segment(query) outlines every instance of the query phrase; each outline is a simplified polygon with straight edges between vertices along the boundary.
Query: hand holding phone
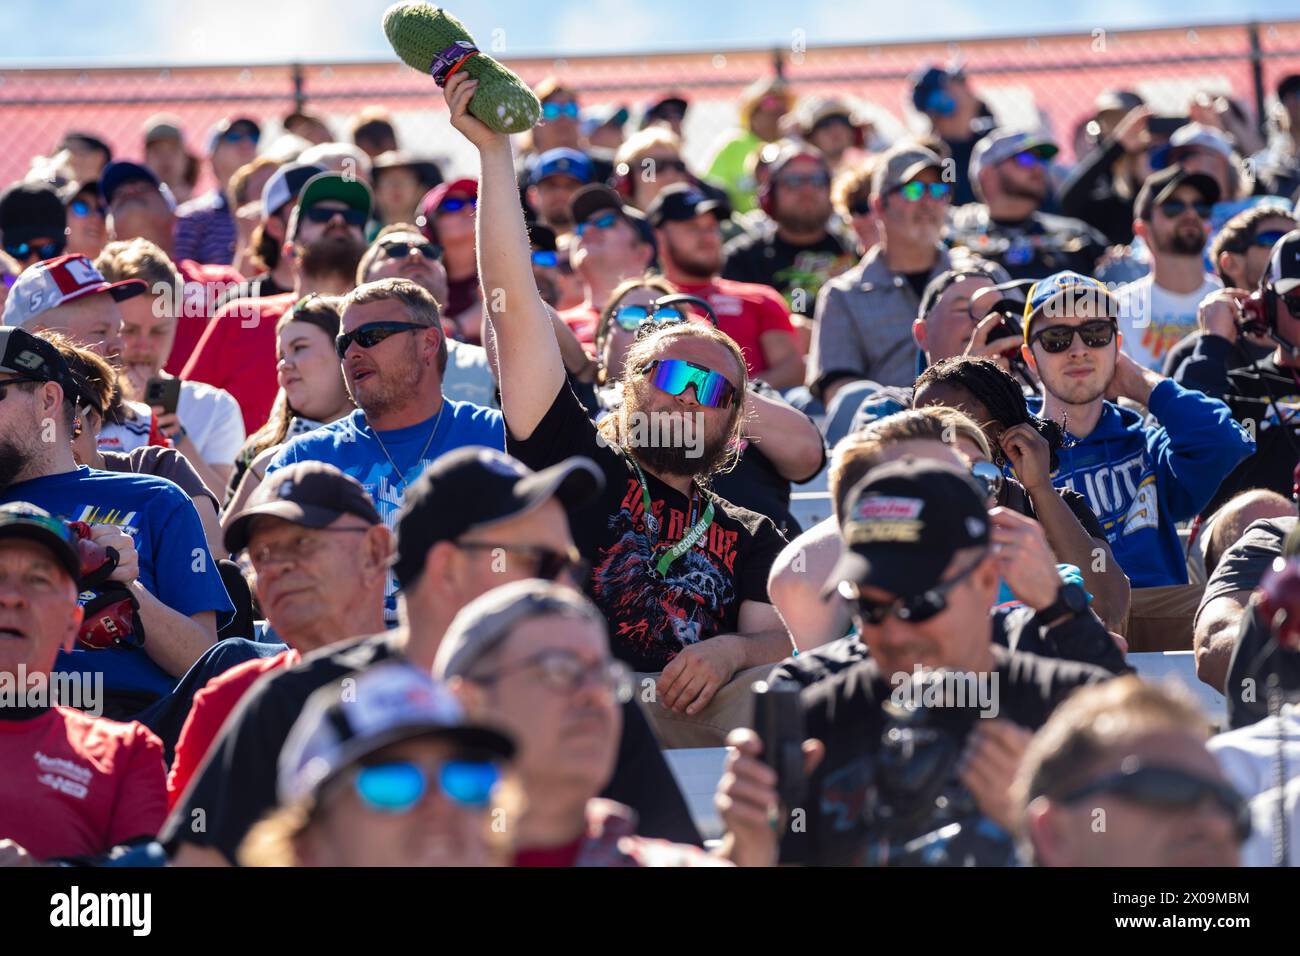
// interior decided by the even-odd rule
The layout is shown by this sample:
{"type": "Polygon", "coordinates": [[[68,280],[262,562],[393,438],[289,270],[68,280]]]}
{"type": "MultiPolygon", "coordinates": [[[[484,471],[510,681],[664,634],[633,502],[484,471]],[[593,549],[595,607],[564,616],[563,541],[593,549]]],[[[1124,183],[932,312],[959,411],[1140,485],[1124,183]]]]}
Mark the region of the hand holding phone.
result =
{"type": "Polygon", "coordinates": [[[163,414],[174,414],[177,410],[181,386],[181,380],[177,378],[166,378],[152,377],[146,384],[144,399],[145,404],[160,408],[163,414]]]}

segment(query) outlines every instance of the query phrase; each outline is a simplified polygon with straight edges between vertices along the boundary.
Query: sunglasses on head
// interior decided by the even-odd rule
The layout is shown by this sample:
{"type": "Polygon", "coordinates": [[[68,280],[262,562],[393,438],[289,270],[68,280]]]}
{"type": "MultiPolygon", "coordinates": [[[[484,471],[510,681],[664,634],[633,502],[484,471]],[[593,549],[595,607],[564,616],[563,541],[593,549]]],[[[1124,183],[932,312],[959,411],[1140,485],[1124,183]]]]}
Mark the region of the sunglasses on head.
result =
{"type": "MultiPolygon", "coordinates": [[[[411,762],[397,761],[364,766],[354,775],[354,787],[357,794],[370,810],[394,814],[408,814],[418,805],[429,789],[431,773],[425,768],[411,762]]],[[[501,776],[498,766],[492,762],[460,760],[443,762],[436,771],[436,779],[442,794],[458,805],[475,809],[483,809],[489,805],[491,794],[501,776]]]]}
{"type": "Polygon", "coordinates": [[[1077,326],[1061,325],[1049,326],[1035,332],[1031,338],[1030,343],[1038,342],[1046,352],[1054,354],[1064,352],[1070,348],[1076,331],[1087,348],[1097,349],[1109,346],[1114,339],[1117,331],[1116,323],[1107,319],[1094,319],[1077,326]]]}
{"type": "Polygon", "coordinates": [[[24,243],[4,246],[5,252],[16,259],[23,260],[35,257],[40,260],[44,260],[56,257],[62,253],[65,247],[65,242],[58,240],[51,241],[34,245],[30,243],[24,243]]]}
{"type": "Polygon", "coordinates": [[[1188,203],[1182,200],[1169,200],[1158,204],[1158,208],[1166,218],[1177,218],[1189,209],[1193,210],[1199,219],[1205,220],[1209,219],[1212,209],[1212,204],[1201,201],[1188,203]]]}
{"type": "Polygon", "coordinates": [[[795,173],[784,174],[778,177],[776,183],[782,187],[792,189],[807,186],[822,188],[829,187],[831,180],[829,173],[823,171],[799,174],[795,173]]]}
{"type": "Polygon", "coordinates": [[[69,209],[77,218],[84,218],[92,214],[102,217],[106,216],[107,212],[107,206],[99,203],[93,203],[78,199],[70,203],[69,209]]]}
{"type": "Polygon", "coordinates": [[[435,214],[440,215],[448,214],[457,212],[467,207],[472,209],[476,208],[476,199],[473,197],[452,196],[443,200],[438,207],[435,214]]]}
{"type": "Polygon", "coordinates": [[[579,116],[579,108],[576,102],[570,101],[562,104],[552,103],[544,103],[542,109],[542,115],[545,120],[555,120],[563,117],[576,120],[579,116]]]}
{"type": "Polygon", "coordinates": [[[937,201],[944,201],[948,199],[952,191],[951,184],[945,182],[925,183],[914,181],[900,186],[895,192],[909,202],[918,202],[926,195],[937,201]]]}
{"type": "Polygon", "coordinates": [[[947,594],[960,583],[971,575],[983,561],[982,557],[953,577],[919,594],[883,602],[873,601],[861,595],[856,585],[849,582],[842,582],[839,589],[841,595],[851,602],[864,622],[873,625],[881,625],[890,615],[910,624],[922,623],[942,613],[947,607],[947,594]]]}
{"type": "Polygon", "coordinates": [[[383,242],[380,247],[388,258],[405,258],[414,250],[418,251],[426,260],[439,260],[442,255],[441,247],[431,243],[412,243],[404,241],[383,242]]]}
{"type": "Polygon", "coordinates": [[[701,365],[678,359],[652,360],[641,370],[642,374],[649,377],[653,385],[669,395],[678,396],[683,394],[689,386],[694,388],[697,402],[703,406],[717,408],[729,408],[736,394],[735,386],[720,373],[701,365]]]}
{"type": "Polygon", "coordinates": [[[1168,767],[1134,765],[1098,779],[1067,794],[1062,799],[1063,804],[1071,804],[1098,793],[1109,793],[1147,806],[1172,809],[1193,809],[1208,798],[1213,800],[1235,823],[1238,839],[1243,842],[1251,832],[1250,808],[1233,787],[1225,782],[1208,779],[1180,769],[1168,767]]]}
{"type": "Polygon", "coordinates": [[[409,331],[424,330],[430,327],[415,323],[396,321],[381,321],[362,325],[352,332],[339,334],[336,338],[336,350],[340,359],[344,359],[350,346],[354,342],[365,349],[371,349],[393,335],[409,331]]]}
{"type": "Polygon", "coordinates": [[[686,320],[686,316],[679,310],[671,306],[658,306],[655,302],[648,305],[627,305],[619,306],[612,315],[614,322],[625,331],[633,332],[648,321],[658,325],[675,324],[686,320]]]}
{"type": "Polygon", "coordinates": [[[584,222],[577,224],[575,228],[576,234],[580,237],[584,236],[588,229],[593,228],[604,230],[611,228],[616,224],[620,217],[617,213],[610,211],[594,217],[584,222]]]}
{"type": "Polygon", "coordinates": [[[319,224],[327,224],[336,216],[341,216],[349,226],[360,228],[364,226],[367,218],[366,214],[359,210],[352,208],[339,209],[316,205],[308,208],[302,213],[309,221],[319,224]]]}

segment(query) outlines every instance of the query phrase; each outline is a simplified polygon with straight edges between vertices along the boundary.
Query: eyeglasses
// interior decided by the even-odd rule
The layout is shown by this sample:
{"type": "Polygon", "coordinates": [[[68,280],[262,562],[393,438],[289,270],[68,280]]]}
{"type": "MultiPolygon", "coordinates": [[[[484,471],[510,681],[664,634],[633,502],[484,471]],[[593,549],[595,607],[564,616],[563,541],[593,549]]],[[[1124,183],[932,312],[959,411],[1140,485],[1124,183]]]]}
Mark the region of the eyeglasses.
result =
{"type": "Polygon", "coordinates": [[[566,574],[574,581],[580,583],[585,581],[588,566],[576,549],[565,551],[558,551],[539,546],[516,545],[491,542],[467,541],[455,541],[456,546],[465,550],[486,550],[525,555],[533,561],[532,573],[528,576],[549,581],[554,581],[566,574]]]}
{"type": "Polygon", "coordinates": [[[348,225],[359,228],[364,226],[368,216],[360,210],[352,208],[339,209],[316,205],[306,209],[303,214],[309,221],[319,224],[325,224],[330,222],[337,216],[341,216],[348,225]]]}
{"type": "Polygon", "coordinates": [[[29,243],[22,243],[14,245],[4,245],[4,251],[19,261],[35,257],[40,260],[46,260],[60,255],[64,250],[66,243],[61,240],[52,240],[36,245],[29,243]]]}
{"type": "Polygon", "coordinates": [[[557,252],[546,250],[536,250],[532,252],[531,259],[534,266],[545,268],[557,268],[559,259],[557,252]]]}
{"type": "Polygon", "coordinates": [[[104,204],[92,203],[78,199],[71,202],[68,209],[78,218],[84,218],[93,214],[102,217],[106,216],[107,212],[107,208],[104,204]]]}
{"type": "Polygon", "coordinates": [[[725,408],[731,405],[736,393],[736,387],[720,373],[704,366],[678,359],[652,360],[640,372],[649,376],[653,385],[668,394],[675,396],[682,395],[688,387],[694,387],[697,402],[705,407],[725,408]]]}
{"type": "Polygon", "coordinates": [[[658,307],[652,302],[650,305],[626,305],[618,307],[611,316],[614,321],[624,331],[633,332],[648,321],[658,325],[675,324],[687,320],[681,311],[671,306],[658,307]]]}
{"type": "Polygon", "coordinates": [[[340,359],[344,359],[350,346],[354,341],[364,349],[373,348],[395,334],[411,331],[424,330],[432,327],[409,322],[391,321],[382,321],[364,324],[352,332],[339,334],[335,340],[337,354],[340,359]]]}
{"type": "Polygon", "coordinates": [[[1181,200],[1169,200],[1158,204],[1158,208],[1166,218],[1177,218],[1189,209],[1193,210],[1198,217],[1203,220],[1209,219],[1212,209],[1212,204],[1205,202],[1193,202],[1189,203],[1181,200]]]}
{"type": "Polygon", "coordinates": [[[607,212],[581,223],[577,224],[575,228],[576,234],[580,237],[584,236],[588,229],[593,228],[604,230],[612,228],[618,221],[620,217],[617,213],[611,212],[607,212]]]}
{"type": "Polygon", "coordinates": [[[532,669],[536,671],[542,685],[555,692],[568,695],[589,684],[610,690],[621,704],[631,700],[634,687],[632,672],[622,661],[604,660],[588,664],[571,652],[559,650],[545,651],[485,676],[472,676],[468,678],[476,683],[489,684],[496,683],[504,676],[521,670],[532,669]]]}
{"type": "Polygon", "coordinates": [[[403,241],[381,243],[380,248],[388,258],[404,258],[410,255],[412,250],[418,251],[424,258],[431,261],[440,259],[442,255],[442,247],[431,243],[411,243],[403,241]]]}
{"type": "Polygon", "coordinates": [[[39,383],[45,380],[31,376],[17,376],[0,381],[0,401],[4,401],[8,396],[8,387],[22,383],[39,383]]]}
{"type": "Polygon", "coordinates": [[[231,129],[221,134],[219,138],[221,142],[229,144],[235,144],[247,141],[257,144],[260,138],[258,134],[247,131],[231,129]]]}
{"type": "Polygon", "coordinates": [[[821,188],[829,187],[831,180],[829,173],[822,171],[821,172],[800,174],[793,173],[780,175],[775,182],[785,188],[793,189],[805,186],[821,188]]]}
{"type": "Polygon", "coordinates": [[[997,499],[1000,495],[1004,479],[1003,473],[995,464],[985,461],[975,462],[971,467],[971,475],[985,491],[987,497],[997,499]]]}
{"type": "Polygon", "coordinates": [[[457,212],[467,207],[474,209],[476,208],[476,198],[472,197],[452,196],[444,199],[437,208],[435,214],[440,216],[457,212]]]}
{"type": "Polygon", "coordinates": [[[946,610],[948,593],[969,576],[983,563],[984,555],[953,578],[940,583],[920,594],[884,602],[875,602],[861,596],[856,585],[850,582],[841,582],[839,593],[854,604],[861,619],[870,625],[880,625],[891,615],[910,624],[919,624],[931,619],[946,610]]]}
{"type": "Polygon", "coordinates": [[[1246,245],[1247,248],[1253,247],[1270,249],[1287,233],[1279,230],[1272,230],[1270,231],[1256,233],[1249,241],[1246,245]]]}
{"type": "Polygon", "coordinates": [[[935,201],[946,201],[951,194],[952,190],[951,184],[945,182],[925,183],[913,181],[899,187],[894,191],[909,202],[917,202],[927,195],[935,201]]]}
{"type": "Polygon", "coordinates": [[[1110,793],[1144,805],[1166,809],[1192,809],[1208,798],[1213,800],[1234,822],[1238,841],[1244,841],[1251,833],[1251,820],[1249,806],[1231,785],[1199,776],[1177,768],[1158,766],[1143,766],[1134,761],[1132,765],[1080,787],[1061,798],[1061,803],[1072,804],[1097,793],[1110,793]]]}
{"type": "Polygon", "coordinates": [[[1076,331],[1087,348],[1097,349],[1109,346],[1114,339],[1117,329],[1116,324],[1109,320],[1097,319],[1085,322],[1079,326],[1059,325],[1046,327],[1035,332],[1030,339],[1031,346],[1034,342],[1040,343],[1046,352],[1055,354],[1063,352],[1070,348],[1076,331]]]}
{"type": "Polygon", "coordinates": [[[369,529],[363,528],[327,528],[312,529],[311,533],[304,532],[284,543],[272,545],[266,544],[248,549],[249,557],[255,568],[261,569],[273,563],[289,563],[297,565],[321,550],[323,539],[315,537],[317,532],[326,533],[349,534],[364,533],[369,529]]]}
{"type": "Polygon", "coordinates": [[[552,103],[544,103],[542,109],[542,115],[544,120],[554,120],[564,117],[571,119],[577,119],[579,115],[578,103],[570,101],[562,104],[552,103]]]}
{"type": "Polygon", "coordinates": [[[398,815],[409,813],[419,804],[429,789],[431,775],[435,776],[442,793],[457,805],[481,810],[489,805],[491,794],[501,776],[498,765],[484,761],[448,761],[441,764],[434,773],[417,764],[408,762],[390,762],[365,766],[356,771],[354,778],[354,790],[370,810],[398,815]]]}

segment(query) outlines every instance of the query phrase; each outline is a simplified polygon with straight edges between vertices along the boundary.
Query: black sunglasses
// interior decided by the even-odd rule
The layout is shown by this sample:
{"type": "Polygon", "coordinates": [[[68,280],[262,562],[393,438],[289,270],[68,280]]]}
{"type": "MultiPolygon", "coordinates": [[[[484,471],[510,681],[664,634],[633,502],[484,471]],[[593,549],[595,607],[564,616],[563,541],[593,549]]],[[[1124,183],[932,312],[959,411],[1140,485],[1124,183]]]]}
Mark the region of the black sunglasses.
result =
{"type": "Polygon", "coordinates": [[[328,223],[336,216],[342,216],[347,224],[354,227],[363,227],[367,219],[366,214],[354,208],[337,209],[320,206],[311,206],[304,211],[305,218],[315,223],[322,224],[328,223]]]}
{"type": "Polygon", "coordinates": [[[9,387],[24,383],[40,383],[46,380],[30,376],[16,376],[16,377],[0,380],[0,403],[7,399],[9,387]]]}
{"type": "Polygon", "coordinates": [[[46,260],[59,256],[64,250],[66,243],[59,240],[54,240],[36,245],[25,243],[4,246],[4,251],[14,258],[20,261],[35,257],[40,260],[46,260]]]}
{"type": "Polygon", "coordinates": [[[414,248],[427,260],[439,260],[442,256],[442,247],[431,243],[410,243],[403,241],[384,242],[379,246],[388,258],[406,258],[414,248]]]}
{"type": "Polygon", "coordinates": [[[1200,219],[1207,220],[1211,216],[1212,204],[1205,202],[1194,202],[1190,203],[1180,200],[1169,200],[1159,204],[1158,207],[1164,216],[1168,218],[1177,218],[1190,208],[1200,219]]]}
{"type": "Polygon", "coordinates": [[[391,336],[399,333],[426,329],[431,327],[415,323],[396,321],[382,321],[362,325],[352,332],[339,334],[335,340],[337,353],[340,359],[344,359],[350,346],[354,341],[364,349],[373,348],[391,336]]]}
{"type": "Polygon", "coordinates": [[[940,583],[920,594],[885,602],[872,601],[861,596],[854,585],[848,583],[847,594],[842,584],[840,593],[854,604],[861,619],[872,625],[880,625],[891,615],[911,624],[924,623],[947,609],[947,595],[953,588],[972,574],[983,562],[983,554],[979,559],[954,577],[940,583]]]}
{"type": "Polygon", "coordinates": [[[1077,326],[1059,325],[1046,327],[1035,332],[1031,338],[1031,345],[1035,342],[1040,343],[1046,352],[1055,354],[1063,352],[1070,348],[1076,331],[1087,348],[1097,349],[1109,346],[1114,339],[1117,329],[1115,322],[1104,319],[1095,319],[1077,326]]]}
{"type": "Polygon", "coordinates": [[[1208,798],[1214,800],[1234,822],[1239,842],[1247,839],[1251,831],[1251,818],[1248,804],[1231,785],[1196,775],[1180,769],[1161,766],[1145,766],[1135,764],[1083,786],[1063,796],[1062,803],[1071,804],[1098,793],[1110,793],[1144,805],[1165,808],[1192,809],[1208,798]]]}
{"type": "Polygon", "coordinates": [[[573,581],[581,584],[586,580],[588,564],[576,551],[558,551],[539,546],[513,545],[489,542],[455,541],[456,546],[466,550],[500,550],[507,553],[516,553],[525,555],[535,563],[534,577],[549,581],[555,581],[567,571],[573,581]]]}

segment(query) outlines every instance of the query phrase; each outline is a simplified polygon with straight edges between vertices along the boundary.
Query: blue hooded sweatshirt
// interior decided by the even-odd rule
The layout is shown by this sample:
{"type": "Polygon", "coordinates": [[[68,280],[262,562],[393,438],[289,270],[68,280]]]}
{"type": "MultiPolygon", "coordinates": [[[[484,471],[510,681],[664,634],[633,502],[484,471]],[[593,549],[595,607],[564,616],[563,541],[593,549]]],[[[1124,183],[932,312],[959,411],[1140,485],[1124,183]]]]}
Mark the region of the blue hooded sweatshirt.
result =
{"type": "Polygon", "coordinates": [[[1147,425],[1139,413],[1106,401],[1096,428],[1085,438],[1059,451],[1059,468],[1051,475],[1055,488],[1069,488],[1083,494],[1099,519],[1116,559],[1134,588],[1186,584],[1189,578],[1175,523],[1192,518],[1208,503],[1226,476],[1256,448],[1253,438],[1234,421],[1228,405],[1166,379],[1153,389],[1147,406],[1157,425],[1147,425]]]}

